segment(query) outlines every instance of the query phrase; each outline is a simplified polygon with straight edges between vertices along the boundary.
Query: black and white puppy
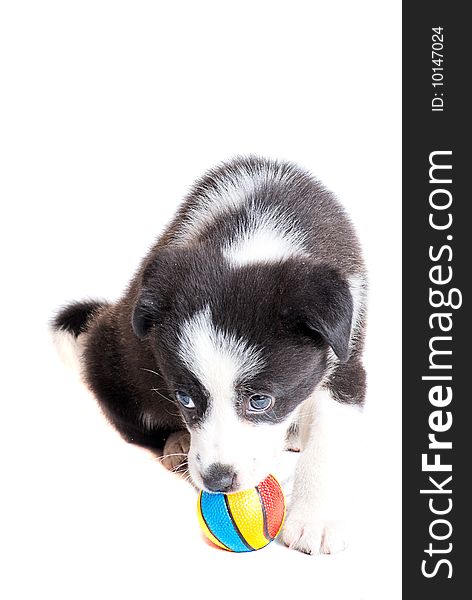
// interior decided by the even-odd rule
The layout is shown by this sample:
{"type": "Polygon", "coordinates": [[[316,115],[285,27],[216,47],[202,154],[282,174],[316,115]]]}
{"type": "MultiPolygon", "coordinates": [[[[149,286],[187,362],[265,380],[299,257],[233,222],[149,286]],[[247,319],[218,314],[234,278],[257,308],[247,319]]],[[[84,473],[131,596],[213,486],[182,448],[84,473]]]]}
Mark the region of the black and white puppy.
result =
{"type": "Polygon", "coordinates": [[[365,271],[357,238],[349,219],[333,195],[311,176],[294,164],[253,157],[238,158],[206,173],[193,187],[177,214],[143,262],[122,298],[116,303],[89,302],[75,303],[62,310],[54,321],[55,331],[70,340],[79,351],[83,376],[111,422],[127,441],[158,450],[188,449],[188,469],[195,485],[210,491],[230,492],[254,486],[272,472],[289,439],[298,431],[301,451],[295,477],[293,495],[282,537],[288,545],[308,553],[333,552],[344,548],[345,539],[337,509],[343,475],[335,469],[334,455],[348,456],[350,449],[344,433],[352,431],[365,395],[365,373],[361,362],[365,313],[365,271]]]}

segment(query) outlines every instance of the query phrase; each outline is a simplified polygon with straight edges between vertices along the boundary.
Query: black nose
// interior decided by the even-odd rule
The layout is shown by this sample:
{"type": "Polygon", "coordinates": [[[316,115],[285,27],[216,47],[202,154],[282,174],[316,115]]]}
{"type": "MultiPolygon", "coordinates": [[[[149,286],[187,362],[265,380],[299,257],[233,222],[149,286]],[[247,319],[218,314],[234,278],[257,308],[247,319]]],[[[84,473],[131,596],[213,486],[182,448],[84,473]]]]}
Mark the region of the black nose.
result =
{"type": "Polygon", "coordinates": [[[203,477],[204,486],[210,491],[215,492],[228,492],[235,486],[236,478],[236,474],[232,467],[218,463],[213,463],[206,471],[203,477]]]}

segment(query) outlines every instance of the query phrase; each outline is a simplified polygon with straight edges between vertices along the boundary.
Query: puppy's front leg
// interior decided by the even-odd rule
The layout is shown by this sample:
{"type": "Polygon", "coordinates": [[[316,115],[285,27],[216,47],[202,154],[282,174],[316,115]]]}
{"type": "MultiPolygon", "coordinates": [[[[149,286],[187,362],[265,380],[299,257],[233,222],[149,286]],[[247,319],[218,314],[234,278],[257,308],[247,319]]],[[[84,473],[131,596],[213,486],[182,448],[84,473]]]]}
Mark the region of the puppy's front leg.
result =
{"type": "Polygon", "coordinates": [[[345,525],[346,504],[354,492],[349,482],[356,464],[353,454],[359,435],[359,420],[361,413],[358,407],[337,402],[327,388],[319,388],[302,404],[300,412],[300,431],[301,453],[295,476],[292,499],[283,532],[283,541],[289,546],[309,554],[332,553],[343,550],[347,544],[345,525]]]}

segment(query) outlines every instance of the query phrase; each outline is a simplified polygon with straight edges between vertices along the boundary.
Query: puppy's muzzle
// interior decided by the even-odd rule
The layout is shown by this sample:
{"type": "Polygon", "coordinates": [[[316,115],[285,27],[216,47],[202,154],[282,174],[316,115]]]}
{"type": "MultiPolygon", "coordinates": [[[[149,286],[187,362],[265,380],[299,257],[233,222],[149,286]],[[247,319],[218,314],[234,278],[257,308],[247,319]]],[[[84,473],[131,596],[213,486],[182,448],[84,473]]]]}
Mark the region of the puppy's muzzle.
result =
{"type": "Polygon", "coordinates": [[[220,492],[227,493],[236,490],[238,486],[237,481],[237,475],[231,466],[218,463],[212,463],[205,471],[202,475],[203,482],[206,489],[212,492],[220,492]]]}

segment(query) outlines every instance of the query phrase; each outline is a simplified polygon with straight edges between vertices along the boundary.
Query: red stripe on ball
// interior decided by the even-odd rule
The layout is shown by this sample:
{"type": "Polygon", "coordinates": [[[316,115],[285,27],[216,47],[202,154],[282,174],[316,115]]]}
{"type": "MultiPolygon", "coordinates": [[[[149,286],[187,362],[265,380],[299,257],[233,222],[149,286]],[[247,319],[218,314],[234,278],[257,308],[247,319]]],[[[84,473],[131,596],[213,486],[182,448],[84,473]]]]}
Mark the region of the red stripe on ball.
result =
{"type": "Polygon", "coordinates": [[[272,476],[270,476],[258,485],[258,490],[264,506],[268,532],[271,539],[275,538],[279,531],[283,521],[285,509],[284,496],[279,484],[272,476]]]}

